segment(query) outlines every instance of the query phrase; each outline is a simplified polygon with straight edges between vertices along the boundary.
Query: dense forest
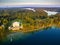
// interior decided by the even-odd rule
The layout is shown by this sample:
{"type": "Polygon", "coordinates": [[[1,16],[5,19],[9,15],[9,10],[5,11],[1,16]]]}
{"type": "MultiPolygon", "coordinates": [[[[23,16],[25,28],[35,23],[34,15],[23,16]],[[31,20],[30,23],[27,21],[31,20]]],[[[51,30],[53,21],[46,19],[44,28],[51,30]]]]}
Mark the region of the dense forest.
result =
{"type": "MultiPolygon", "coordinates": [[[[44,8],[35,8],[36,11],[35,12],[31,10],[29,10],[22,8],[2,8],[4,9],[0,9],[0,37],[2,37],[3,38],[6,34],[7,36],[7,32],[9,35],[10,31],[11,31],[13,30],[9,30],[8,27],[11,26],[12,22],[12,21],[17,20],[17,19],[21,21],[23,26],[23,27],[24,28],[17,31],[25,32],[38,31],[39,29],[48,28],[52,26],[56,26],[56,27],[60,28],[60,13],[58,13],[54,15],[48,16],[48,15],[44,10],[44,8]]],[[[50,7],[49,9],[45,8],[48,10],[52,10],[50,7]]],[[[53,10],[56,11],[56,10],[59,11],[57,9],[53,10]]]]}

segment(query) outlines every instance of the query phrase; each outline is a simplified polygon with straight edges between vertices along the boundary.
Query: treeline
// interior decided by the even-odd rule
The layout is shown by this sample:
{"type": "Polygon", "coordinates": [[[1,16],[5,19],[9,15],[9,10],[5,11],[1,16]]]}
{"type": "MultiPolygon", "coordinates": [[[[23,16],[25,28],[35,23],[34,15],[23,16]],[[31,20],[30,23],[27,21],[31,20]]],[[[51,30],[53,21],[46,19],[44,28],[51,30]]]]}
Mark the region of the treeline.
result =
{"type": "Polygon", "coordinates": [[[59,19],[60,15],[59,13],[55,15],[48,16],[48,14],[47,13],[43,11],[43,9],[36,10],[36,12],[31,11],[33,10],[28,10],[21,8],[22,9],[18,8],[13,8],[9,9],[6,9],[0,10],[0,25],[3,25],[1,24],[6,25],[7,25],[8,28],[10,22],[17,19],[23,20],[22,21],[23,24],[34,25],[35,24],[36,25],[40,24],[38,22],[41,20],[49,18],[50,19],[55,19],[56,21],[60,21],[60,17],[59,19]]]}

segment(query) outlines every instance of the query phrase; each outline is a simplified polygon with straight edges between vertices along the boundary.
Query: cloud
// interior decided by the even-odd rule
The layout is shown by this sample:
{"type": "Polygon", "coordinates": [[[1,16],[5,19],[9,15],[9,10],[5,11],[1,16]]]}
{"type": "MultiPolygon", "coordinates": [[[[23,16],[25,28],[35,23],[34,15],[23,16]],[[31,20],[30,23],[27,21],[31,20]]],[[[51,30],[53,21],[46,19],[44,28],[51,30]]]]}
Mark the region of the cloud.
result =
{"type": "Polygon", "coordinates": [[[0,4],[2,1],[3,3],[6,2],[6,3],[9,2],[7,3],[12,2],[24,2],[24,3],[28,2],[32,3],[30,2],[35,3],[39,3],[44,2],[45,3],[47,2],[50,3],[48,2],[52,3],[50,2],[55,3],[57,2],[58,4],[60,1],[60,0],[0,0],[0,4]]]}
{"type": "Polygon", "coordinates": [[[42,3],[31,3],[27,2],[29,3],[0,3],[0,7],[2,5],[59,5],[59,3],[46,3],[48,2],[44,3],[40,2],[42,3]]]}
{"type": "Polygon", "coordinates": [[[0,0],[0,6],[9,6],[12,5],[10,6],[21,5],[60,5],[60,0],[0,0]]]}
{"type": "Polygon", "coordinates": [[[0,3],[0,8],[4,8],[3,7],[5,8],[6,7],[60,7],[60,5],[51,3],[0,3]]]}

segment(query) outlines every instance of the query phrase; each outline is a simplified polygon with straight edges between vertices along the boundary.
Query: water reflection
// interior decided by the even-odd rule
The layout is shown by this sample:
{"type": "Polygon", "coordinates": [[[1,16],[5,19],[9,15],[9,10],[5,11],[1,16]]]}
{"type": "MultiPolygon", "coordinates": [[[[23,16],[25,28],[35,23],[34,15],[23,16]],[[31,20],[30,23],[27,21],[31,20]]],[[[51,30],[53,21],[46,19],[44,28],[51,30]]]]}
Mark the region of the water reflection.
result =
{"type": "Polygon", "coordinates": [[[46,29],[42,31],[35,32],[29,33],[16,32],[10,33],[12,34],[7,35],[7,40],[5,44],[11,44],[15,45],[16,43],[16,45],[19,44],[23,44],[28,45],[26,44],[30,45],[35,44],[33,45],[37,44],[35,45],[40,44],[46,44],[59,43],[60,39],[60,28],[50,27],[52,28],[48,28],[46,31],[46,29]],[[8,42],[9,43],[7,43],[7,42],[8,42]]]}

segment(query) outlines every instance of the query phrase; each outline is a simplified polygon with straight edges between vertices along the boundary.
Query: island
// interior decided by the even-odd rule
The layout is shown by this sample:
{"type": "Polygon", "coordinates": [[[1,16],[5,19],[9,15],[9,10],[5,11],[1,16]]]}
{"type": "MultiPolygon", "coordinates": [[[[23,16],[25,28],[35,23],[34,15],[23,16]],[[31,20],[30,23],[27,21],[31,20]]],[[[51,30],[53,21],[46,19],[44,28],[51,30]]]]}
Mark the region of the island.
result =
{"type": "Polygon", "coordinates": [[[0,36],[1,38],[0,39],[4,39],[2,38],[4,37],[10,33],[13,32],[20,32],[27,33],[36,31],[40,31],[41,29],[45,29],[50,27],[55,26],[59,28],[60,28],[60,12],[56,12],[56,11],[60,9],[58,8],[3,8],[1,9],[0,10],[0,36]],[[55,11],[55,12],[50,12],[51,11],[55,11]],[[46,10],[46,11],[45,12],[45,10],[46,10]],[[51,13],[51,14],[50,15],[50,13],[51,13]],[[50,11],[49,11],[49,10],[50,10],[50,11]]]}

